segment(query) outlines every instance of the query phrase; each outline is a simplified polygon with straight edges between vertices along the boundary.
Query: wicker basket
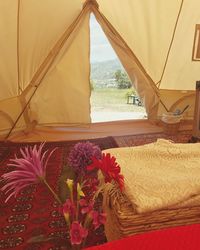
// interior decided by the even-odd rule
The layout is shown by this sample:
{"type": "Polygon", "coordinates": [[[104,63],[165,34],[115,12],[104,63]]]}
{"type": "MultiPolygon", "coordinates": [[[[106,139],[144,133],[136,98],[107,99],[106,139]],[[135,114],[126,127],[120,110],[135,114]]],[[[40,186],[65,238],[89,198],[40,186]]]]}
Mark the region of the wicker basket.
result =
{"type": "Polygon", "coordinates": [[[167,113],[162,115],[162,119],[161,119],[163,127],[163,130],[165,134],[170,135],[175,135],[178,131],[180,126],[180,122],[182,117],[182,115],[174,115],[173,113],[169,112],[167,113]]]}
{"type": "Polygon", "coordinates": [[[180,126],[180,122],[176,123],[166,123],[162,121],[163,128],[163,132],[168,135],[173,135],[177,134],[178,131],[180,126]]]}

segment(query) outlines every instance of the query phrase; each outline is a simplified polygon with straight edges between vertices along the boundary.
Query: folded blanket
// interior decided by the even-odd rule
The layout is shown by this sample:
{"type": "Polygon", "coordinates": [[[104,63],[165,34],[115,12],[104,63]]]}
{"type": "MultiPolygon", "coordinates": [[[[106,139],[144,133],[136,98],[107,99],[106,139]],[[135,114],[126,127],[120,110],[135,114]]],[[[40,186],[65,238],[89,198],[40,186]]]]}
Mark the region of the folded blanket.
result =
{"type": "MultiPolygon", "coordinates": [[[[121,167],[121,171],[125,178],[125,189],[124,194],[131,202],[136,212],[140,213],[152,211],[178,205],[178,204],[186,201],[200,194],[200,143],[192,144],[177,144],[167,140],[160,139],[156,142],[142,146],[110,149],[104,151],[116,157],[117,161],[121,167]]],[[[115,189],[116,193],[120,191],[114,186],[110,185],[106,188],[115,189]]]]}

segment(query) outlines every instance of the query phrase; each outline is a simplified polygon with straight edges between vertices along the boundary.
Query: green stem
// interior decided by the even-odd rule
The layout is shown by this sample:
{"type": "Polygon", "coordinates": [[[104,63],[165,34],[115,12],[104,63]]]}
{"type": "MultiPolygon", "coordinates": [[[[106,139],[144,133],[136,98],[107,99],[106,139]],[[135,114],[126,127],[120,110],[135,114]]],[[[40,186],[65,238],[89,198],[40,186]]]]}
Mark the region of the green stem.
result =
{"type": "Polygon", "coordinates": [[[101,192],[102,191],[102,187],[99,187],[95,193],[92,200],[94,200],[95,202],[95,200],[101,192]]]}
{"type": "Polygon", "coordinates": [[[78,221],[79,213],[79,200],[77,196],[77,204],[76,217],[77,222],[78,221]]]}
{"type": "MultiPolygon", "coordinates": [[[[89,232],[91,225],[92,219],[91,219],[89,214],[88,213],[85,219],[84,226],[83,227],[88,229],[88,233],[89,232]]],[[[82,248],[84,248],[86,243],[87,237],[85,237],[82,243],[82,248]]]]}
{"type": "Polygon", "coordinates": [[[74,203],[73,190],[74,189],[70,190],[70,194],[71,202],[74,203]]]}
{"type": "Polygon", "coordinates": [[[51,193],[52,193],[54,197],[58,202],[59,203],[62,205],[62,203],[60,199],[56,193],[54,191],[49,185],[46,180],[47,179],[42,179],[42,181],[46,186],[51,193]]]}

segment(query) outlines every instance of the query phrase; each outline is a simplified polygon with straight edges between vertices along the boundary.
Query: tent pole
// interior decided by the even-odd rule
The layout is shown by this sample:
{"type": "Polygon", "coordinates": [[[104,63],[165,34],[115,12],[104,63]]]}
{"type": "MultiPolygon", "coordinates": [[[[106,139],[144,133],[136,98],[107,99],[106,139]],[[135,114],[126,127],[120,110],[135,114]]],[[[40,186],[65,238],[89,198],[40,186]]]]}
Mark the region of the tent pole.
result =
{"type": "Polygon", "coordinates": [[[17,78],[18,90],[18,94],[19,96],[22,90],[20,84],[20,58],[19,54],[20,38],[20,34],[19,36],[20,30],[20,12],[21,0],[18,0],[17,16],[17,78]]]}
{"type": "Polygon", "coordinates": [[[32,94],[28,101],[25,105],[15,121],[12,126],[12,127],[4,139],[5,140],[7,140],[15,127],[21,117],[25,111],[31,100],[35,93],[37,89],[37,86],[36,88],[32,94]]]}

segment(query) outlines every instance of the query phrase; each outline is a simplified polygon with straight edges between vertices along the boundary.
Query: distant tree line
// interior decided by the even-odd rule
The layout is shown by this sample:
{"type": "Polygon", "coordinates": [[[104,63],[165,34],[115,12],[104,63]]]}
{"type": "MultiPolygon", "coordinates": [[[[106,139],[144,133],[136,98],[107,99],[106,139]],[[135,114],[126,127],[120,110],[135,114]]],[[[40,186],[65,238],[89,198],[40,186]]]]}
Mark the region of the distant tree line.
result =
{"type": "Polygon", "coordinates": [[[117,88],[120,89],[128,89],[132,87],[132,83],[131,83],[130,79],[125,71],[119,70],[118,70],[114,73],[114,77],[115,79],[117,84],[117,88]]]}
{"type": "Polygon", "coordinates": [[[90,79],[90,87],[92,91],[96,88],[100,87],[98,86],[103,86],[103,84],[102,83],[106,84],[106,86],[113,84],[113,87],[120,89],[130,89],[132,86],[131,80],[130,79],[126,72],[123,70],[119,69],[115,71],[111,77],[114,77],[111,79],[99,80],[100,81],[102,81],[99,84],[98,80],[96,80],[90,79]],[[112,79],[112,83],[111,82],[112,79]]]}

